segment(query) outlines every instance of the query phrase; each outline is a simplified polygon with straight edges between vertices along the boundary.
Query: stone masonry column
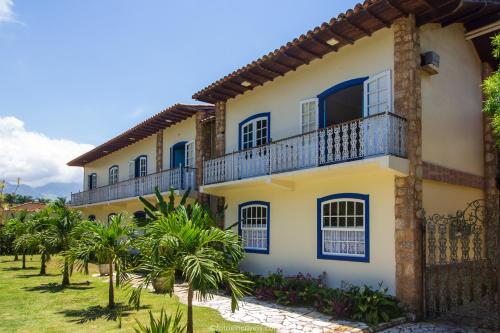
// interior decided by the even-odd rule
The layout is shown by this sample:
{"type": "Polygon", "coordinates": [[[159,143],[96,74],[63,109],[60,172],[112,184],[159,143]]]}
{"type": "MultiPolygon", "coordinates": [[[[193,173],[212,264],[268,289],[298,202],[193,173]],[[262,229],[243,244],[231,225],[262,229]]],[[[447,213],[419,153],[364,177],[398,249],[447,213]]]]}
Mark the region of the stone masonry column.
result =
{"type": "Polygon", "coordinates": [[[156,137],[156,172],[161,172],[163,169],[163,129],[161,129],[157,132],[156,137]]]}
{"type": "Polygon", "coordinates": [[[413,15],[398,19],[393,23],[394,39],[394,111],[407,119],[406,142],[406,149],[409,162],[409,175],[405,177],[395,177],[395,225],[396,281],[396,296],[405,306],[414,319],[421,318],[423,311],[423,264],[422,231],[424,214],[422,207],[422,145],[420,57],[420,45],[419,32],[413,15]]]}
{"type": "MultiPolygon", "coordinates": [[[[196,181],[197,188],[198,187],[203,185],[203,161],[210,158],[210,141],[211,141],[209,128],[203,123],[207,115],[203,112],[197,112],[195,121],[196,121],[195,153],[196,181]]],[[[209,205],[209,196],[198,191],[198,201],[204,204],[209,205]]]]}
{"type": "MultiPolygon", "coordinates": [[[[216,151],[216,156],[219,157],[225,155],[226,143],[226,101],[218,101],[215,105],[215,115],[216,119],[215,122],[215,139],[216,141],[215,145],[216,151]]],[[[225,197],[217,197],[217,212],[224,212],[225,202],[225,197]]],[[[218,222],[219,227],[224,228],[224,218],[221,218],[218,222]]]]}
{"type": "MultiPolygon", "coordinates": [[[[496,279],[496,289],[500,284],[500,249],[500,242],[496,241],[500,238],[499,213],[499,194],[497,181],[498,161],[498,153],[496,143],[496,138],[491,125],[491,118],[483,112],[484,170],[484,188],[485,204],[488,212],[487,216],[488,218],[485,225],[487,238],[486,243],[486,249],[488,261],[488,274],[491,274],[491,289],[490,293],[493,301],[495,286],[494,282],[496,279]],[[497,268],[497,275],[494,277],[494,264],[497,268]]],[[[491,65],[487,63],[482,63],[482,81],[490,76],[493,72],[491,65]]],[[[500,314],[500,301],[497,305],[497,310],[500,314]]],[[[486,98],[483,95],[483,100],[486,98]]]]}

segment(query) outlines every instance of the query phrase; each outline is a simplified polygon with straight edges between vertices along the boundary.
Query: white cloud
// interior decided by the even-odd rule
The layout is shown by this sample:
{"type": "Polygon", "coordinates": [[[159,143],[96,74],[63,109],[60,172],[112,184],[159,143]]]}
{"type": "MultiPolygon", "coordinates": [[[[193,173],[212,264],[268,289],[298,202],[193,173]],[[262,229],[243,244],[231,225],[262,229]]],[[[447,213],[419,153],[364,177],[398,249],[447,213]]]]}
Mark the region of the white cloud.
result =
{"type": "Polygon", "coordinates": [[[0,0],[0,23],[5,22],[15,22],[15,16],[13,11],[13,7],[14,5],[13,0],[0,0]]]}
{"type": "Polygon", "coordinates": [[[0,117],[0,179],[4,179],[9,182],[14,182],[19,176],[22,183],[34,186],[39,186],[54,182],[61,182],[65,183],[74,182],[81,182],[83,178],[81,168],[67,166],[66,163],[76,157],[93,148],[93,146],[88,144],[82,144],[63,139],[56,139],[50,138],[43,134],[26,130],[22,121],[14,117],[0,117]]]}

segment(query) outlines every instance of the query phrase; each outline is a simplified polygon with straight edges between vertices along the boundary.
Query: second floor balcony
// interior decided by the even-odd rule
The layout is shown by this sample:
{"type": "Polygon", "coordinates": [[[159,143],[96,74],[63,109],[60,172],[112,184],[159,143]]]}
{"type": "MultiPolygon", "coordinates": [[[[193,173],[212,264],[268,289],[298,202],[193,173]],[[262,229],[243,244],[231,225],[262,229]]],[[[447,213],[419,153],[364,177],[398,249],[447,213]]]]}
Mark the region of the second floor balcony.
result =
{"type": "Polygon", "coordinates": [[[192,168],[180,167],[182,168],[169,169],[156,173],[123,181],[81,192],[71,194],[71,206],[79,206],[129,198],[153,194],[157,186],[161,193],[166,192],[171,188],[178,190],[194,189],[196,184],[196,169],[192,168]]]}
{"type": "Polygon", "coordinates": [[[405,142],[406,120],[398,115],[391,113],[382,113],[334,125],[307,133],[275,141],[268,144],[235,152],[213,159],[204,162],[203,179],[205,185],[214,184],[310,168],[314,168],[336,163],[341,163],[378,156],[389,155],[406,158],[405,142]]]}

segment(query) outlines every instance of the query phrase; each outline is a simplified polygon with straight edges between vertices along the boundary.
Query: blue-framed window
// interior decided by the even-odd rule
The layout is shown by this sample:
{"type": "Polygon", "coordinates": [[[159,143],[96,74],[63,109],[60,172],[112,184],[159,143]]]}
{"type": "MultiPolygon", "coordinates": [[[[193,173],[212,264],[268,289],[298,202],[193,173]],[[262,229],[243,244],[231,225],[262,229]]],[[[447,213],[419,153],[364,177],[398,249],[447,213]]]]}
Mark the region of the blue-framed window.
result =
{"type": "Polygon", "coordinates": [[[270,115],[269,111],[264,113],[259,113],[251,116],[239,123],[239,149],[245,149],[254,147],[262,145],[269,143],[270,139],[271,124],[270,119],[270,115]]]}
{"type": "Polygon", "coordinates": [[[251,253],[260,253],[269,254],[270,237],[270,203],[262,201],[251,201],[240,204],[238,208],[239,219],[238,228],[238,233],[242,238],[245,251],[251,253]]]}
{"type": "Polygon", "coordinates": [[[353,193],[341,193],[331,195],[317,199],[317,255],[318,259],[344,260],[348,261],[369,262],[369,195],[353,193]]]}
{"type": "Polygon", "coordinates": [[[108,177],[109,185],[112,185],[118,183],[119,179],[119,167],[116,165],[114,165],[109,168],[108,177]]]}
{"type": "Polygon", "coordinates": [[[97,188],[97,175],[96,173],[92,173],[88,175],[88,189],[91,190],[97,188]]]}
{"type": "Polygon", "coordinates": [[[142,156],[138,156],[135,160],[135,174],[134,174],[136,178],[139,177],[143,177],[147,175],[148,165],[148,160],[146,155],[140,155],[142,156]]]}
{"type": "Polygon", "coordinates": [[[185,164],[186,147],[187,141],[182,141],[175,143],[170,149],[170,167],[171,169],[180,167],[184,167],[186,163],[185,164]]]}

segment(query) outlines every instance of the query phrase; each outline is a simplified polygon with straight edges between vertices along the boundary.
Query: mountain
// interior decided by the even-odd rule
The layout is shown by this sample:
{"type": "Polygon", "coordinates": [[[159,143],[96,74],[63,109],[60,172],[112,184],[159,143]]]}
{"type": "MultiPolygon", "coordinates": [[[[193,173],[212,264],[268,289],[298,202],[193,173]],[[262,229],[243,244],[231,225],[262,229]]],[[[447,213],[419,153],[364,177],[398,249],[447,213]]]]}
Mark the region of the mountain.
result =
{"type": "Polygon", "coordinates": [[[54,199],[58,197],[65,197],[69,200],[72,192],[77,192],[82,189],[82,185],[79,183],[51,183],[41,186],[37,187],[33,187],[25,184],[20,184],[16,191],[16,186],[15,184],[6,183],[4,193],[11,193],[15,191],[16,193],[22,195],[31,196],[34,198],[43,198],[54,199]]]}

